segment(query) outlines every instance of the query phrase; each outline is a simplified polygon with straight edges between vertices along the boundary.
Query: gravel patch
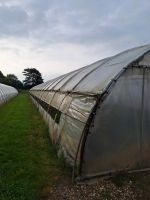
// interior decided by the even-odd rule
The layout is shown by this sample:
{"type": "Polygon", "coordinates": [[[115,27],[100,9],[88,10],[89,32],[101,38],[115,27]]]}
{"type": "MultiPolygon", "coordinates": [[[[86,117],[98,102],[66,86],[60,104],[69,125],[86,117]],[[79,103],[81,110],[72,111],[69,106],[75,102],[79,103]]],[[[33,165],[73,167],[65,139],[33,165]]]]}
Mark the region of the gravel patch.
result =
{"type": "Polygon", "coordinates": [[[113,180],[100,180],[95,183],[90,185],[84,184],[80,185],[69,183],[61,183],[54,185],[50,188],[49,200],[135,200],[140,198],[142,194],[141,190],[138,191],[134,184],[131,180],[127,180],[122,183],[118,185],[118,183],[113,180]]]}

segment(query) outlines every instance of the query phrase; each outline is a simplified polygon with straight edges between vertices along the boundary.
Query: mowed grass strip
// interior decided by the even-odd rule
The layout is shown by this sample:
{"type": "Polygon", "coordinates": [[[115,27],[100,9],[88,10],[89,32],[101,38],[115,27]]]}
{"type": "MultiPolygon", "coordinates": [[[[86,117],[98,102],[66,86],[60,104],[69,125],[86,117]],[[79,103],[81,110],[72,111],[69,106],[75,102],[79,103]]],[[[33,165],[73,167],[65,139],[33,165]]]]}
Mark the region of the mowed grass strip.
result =
{"type": "Polygon", "coordinates": [[[0,200],[34,200],[43,199],[48,193],[51,184],[61,177],[62,177],[69,172],[65,167],[63,161],[57,159],[56,152],[50,141],[48,134],[48,130],[37,110],[32,103],[28,94],[26,93],[22,93],[4,105],[0,107],[0,200]]]}

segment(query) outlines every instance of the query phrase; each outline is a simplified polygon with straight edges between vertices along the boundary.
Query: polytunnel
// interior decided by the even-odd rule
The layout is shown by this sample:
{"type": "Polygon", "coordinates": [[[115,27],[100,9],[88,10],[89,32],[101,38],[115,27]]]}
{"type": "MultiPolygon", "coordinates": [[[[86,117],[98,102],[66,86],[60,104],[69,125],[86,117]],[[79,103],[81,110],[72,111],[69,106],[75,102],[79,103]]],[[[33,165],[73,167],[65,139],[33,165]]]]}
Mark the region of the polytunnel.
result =
{"type": "Polygon", "coordinates": [[[6,102],[17,95],[18,93],[18,91],[13,87],[0,83],[0,105],[6,102]]]}
{"type": "Polygon", "coordinates": [[[149,170],[150,166],[150,45],[146,45],[127,50],[114,56],[103,59],[89,65],[66,74],[34,87],[30,91],[31,98],[38,108],[44,119],[49,126],[49,132],[53,143],[57,146],[58,154],[63,154],[67,161],[73,168],[73,176],[81,180],[120,171],[132,171],[149,170]]]}

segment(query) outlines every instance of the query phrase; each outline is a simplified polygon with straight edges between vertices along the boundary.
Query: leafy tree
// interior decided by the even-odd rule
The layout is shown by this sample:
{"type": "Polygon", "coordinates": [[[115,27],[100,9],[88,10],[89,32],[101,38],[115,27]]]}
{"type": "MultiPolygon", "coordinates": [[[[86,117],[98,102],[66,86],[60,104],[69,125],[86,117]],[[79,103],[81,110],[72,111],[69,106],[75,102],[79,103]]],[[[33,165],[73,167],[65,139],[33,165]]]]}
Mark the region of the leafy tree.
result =
{"type": "Polygon", "coordinates": [[[17,81],[19,79],[13,74],[8,74],[6,78],[10,79],[11,80],[17,81]]]}
{"type": "Polygon", "coordinates": [[[6,84],[7,84],[16,88],[17,89],[23,89],[23,83],[20,81],[18,79],[14,74],[8,74],[6,77],[6,84]]]}
{"type": "Polygon", "coordinates": [[[9,74],[5,77],[1,71],[0,72],[0,83],[1,83],[15,87],[17,89],[23,89],[23,83],[20,81],[18,79],[14,74],[9,74]]]}
{"type": "Polygon", "coordinates": [[[5,77],[1,71],[0,72],[0,78],[4,78],[5,77]]]}
{"type": "Polygon", "coordinates": [[[26,89],[29,89],[39,84],[43,83],[43,79],[41,74],[37,69],[33,68],[26,68],[25,70],[24,68],[23,75],[25,76],[25,80],[23,81],[24,85],[25,90],[26,89]]]}
{"type": "Polygon", "coordinates": [[[0,72],[0,83],[4,83],[5,77],[1,71],[0,72]]]}

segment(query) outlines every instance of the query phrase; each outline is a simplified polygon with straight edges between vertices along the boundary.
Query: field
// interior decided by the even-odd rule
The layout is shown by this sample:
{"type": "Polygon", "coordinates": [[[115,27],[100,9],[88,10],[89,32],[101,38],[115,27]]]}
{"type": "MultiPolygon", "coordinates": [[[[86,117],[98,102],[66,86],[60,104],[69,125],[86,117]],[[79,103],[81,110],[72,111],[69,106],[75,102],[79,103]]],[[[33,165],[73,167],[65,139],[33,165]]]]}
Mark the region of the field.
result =
{"type": "Polygon", "coordinates": [[[46,197],[47,193],[47,190],[53,182],[64,175],[67,171],[62,160],[57,159],[56,153],[54,148],[50,142],[48,134],[48,130],[38,112],[33,105],[27,93],[22,93],[6,104],[0,107],[0,200],[27,200],[40,199],[46,197]]]}
{"type": "Polygon", "coordinates": [[[115,200],[113,199],[121,200],[125,199],[126,200],[135,199],[146,200],[150,199],[150,173],[144,173],[129,175],[119,175],[114,178],[112,178],[105,180],[100,179],[97,183],[90,185],[75,185],[71,183],[71,172],[65,165],[63,159],[58,159],[57,156],[56,150],[50,141],[47,128],[37,110],[32,103],[28,94],[26,93],[21,93],[9,102],[0,107],[0,200],[56,200],[81,200],[115,200]]]}

